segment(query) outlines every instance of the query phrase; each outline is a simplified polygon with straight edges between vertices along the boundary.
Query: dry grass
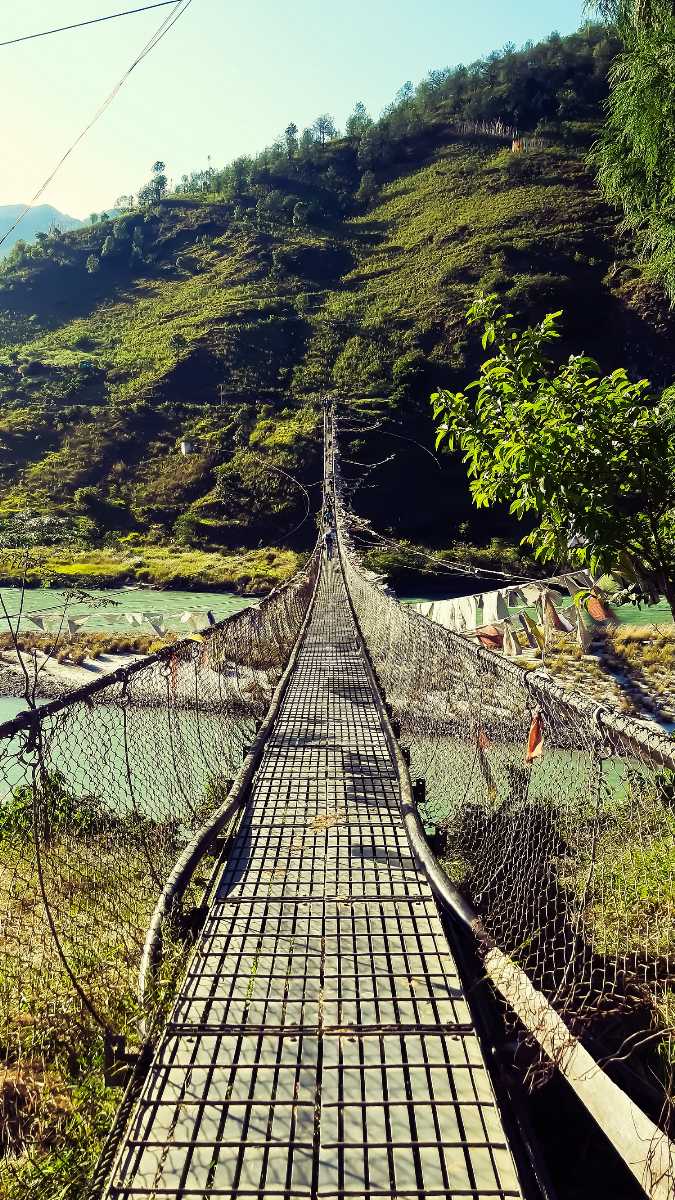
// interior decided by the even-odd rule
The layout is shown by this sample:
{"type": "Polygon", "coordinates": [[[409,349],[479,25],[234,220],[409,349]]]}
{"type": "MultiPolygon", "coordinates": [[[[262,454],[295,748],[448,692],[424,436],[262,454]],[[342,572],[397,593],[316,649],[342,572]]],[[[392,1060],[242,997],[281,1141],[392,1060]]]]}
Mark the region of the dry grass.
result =
{"type": "Polygon", "coordinates": [[[318,815],[310,822],[310,830],[315,834],[334,827],[344,821],[346,817],[346,812],[342,811],[336,811],[318,815]]]}
{"type": "MultiPolygon", "coordinates": [[[[17,639],[18,648],[27,654],[36,651],[49,655],[60,663],[82,664],[85,659],[95,659],[102,654],[149,654],[173,642],[183,635],[172,632],[163,637],[152,635],[135,635],[131,636],[100,633],[92,631],[72,635],[66,634],[58,636],[48,634],[20,633],[17,639]]],[[[0,651],[12,651],[15,647],[12,635],[5,633],[0,635],[0,651]]]]}
{"type": "MultiPolygon", "coordinates": [[[[104,1087],[102,1033],[76,993],[59,957],[41,895],[32,839],[16,835],[0,838],[0,1151],[0,1200],[61,1200],[83,1196],[121,1095],[104,1087]]],[[[66,836],[55,838],[43,847],[46,890],[63,949],[86,994],[108,1025],[135,1044],[140,1011],[136,997],[138,963],[156,892],[145,854],[116,835],[107,839],[66,836]]],[[[184,958],[184,946],[167,938],[167,955],[152,1003],[152,1011],[169,996],[184,958]]]]}
{"type": "Polygon", "coordinates": [[[583,655],[573,636],[557,633],[550,639],[545,656],[545,665],[563,686],[587,694],[598,702],[611,705],[624,713],[632,715],[675,719],[675,625],[641,625],[637,626],[619,626],[603,632],[595,641],[592,655],[583,655]]]}
{"type": "Polygon", "coordinates": [[[47,1071],[39,1062],[27,1060],[17,1066],[6,1065],[0,1069],[0,1153],[17,1158],[29,1145],[33,1152],[44,1153],[52,1149],[64,1135],[68,1120],[73,1111],[73,1102],[58,1074],[47,1071]]]}

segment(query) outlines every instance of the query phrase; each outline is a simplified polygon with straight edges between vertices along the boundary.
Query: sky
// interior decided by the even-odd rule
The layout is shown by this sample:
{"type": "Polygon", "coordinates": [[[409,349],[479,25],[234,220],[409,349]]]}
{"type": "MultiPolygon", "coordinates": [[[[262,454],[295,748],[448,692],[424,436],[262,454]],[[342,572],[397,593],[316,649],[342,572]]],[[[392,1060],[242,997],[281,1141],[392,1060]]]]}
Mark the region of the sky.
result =
{"type": "MultiPolygon", "coordinates": [[[[137,192],[157,159],[165,161],[169,178],[175,181],[191,170],[221,165],[244,153],[254,153],[275,140],[291,120],[301,128],[328,111],[341,128],[357,99],[376,117],[406,80],[416,83],[431,69],[469,62],[510,42],[536,41],[552,31],[571,32],[583,21],[583,0],[450,0],[344,0],[331,4],[324,0],[194,0],[184,16],[132,75],[105,114],[59,172],[40,201],[80,218],[112,206],[118,194],[137,192]]],[[[0,174],[0,204],[28,203],[62,155],[97,110],[169,10],[159,9],[100,25],[0,49],[0,76],[5,116],[0,174]]],[[[18,5],[1,4],[0,41],[141,5],[140,0],[23,0],[18,5]]]]}

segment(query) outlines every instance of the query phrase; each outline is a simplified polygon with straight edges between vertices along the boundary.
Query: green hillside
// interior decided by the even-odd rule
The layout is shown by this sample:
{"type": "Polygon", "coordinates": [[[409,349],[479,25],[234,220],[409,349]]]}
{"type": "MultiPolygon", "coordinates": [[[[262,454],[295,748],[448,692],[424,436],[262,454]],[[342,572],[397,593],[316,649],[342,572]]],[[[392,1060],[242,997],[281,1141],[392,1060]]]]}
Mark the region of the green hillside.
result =
{"type": "Polygon", "coordinates": [[[495,77],[486,88],[484,63],[457,99],[457,71],[427,90],[405,91],[386,117],[343,138],[277,147],[241,165],[203,179],[185,180],[183,194],[156,199],[111,221],[14,249],[0,273],[0,541],[9,546],[35,541],[123,551],[149,541],[212,551],[274,547],[305,548],[314,538],[304,487],[314,506],[321,469],[321,393],[331,389],[367,421],[363,436],[350,426],[348,456],[363,462],[394,456],[376,471],[358,500],[363,510],[398,535],[438,547],[512,534],[510,521],[471,509],[462,467],[447,458],[439,471],[414,441],[434,445],[427,398],[433,386],[464,383],[477,351],[467,340],[461,315],[478,286],[501,293],[523,319],[563,307],[569,349],[586,349],[606,367],[623,364],[658,381],[671,378],[675,361],[672,318],[659,288],[646,280],[595,188],[585,160],[595,134],[612,47],[600,26],[581,34],[486,60],[495,77]],[[515,95],[527,92],[529,105],[518,103],[544,142],[526,155],[511,153],[511,135],[465,122],[514,120],[515,95]],[[192,454],[179,452],[184,438],[192,442],[192,454]]]}

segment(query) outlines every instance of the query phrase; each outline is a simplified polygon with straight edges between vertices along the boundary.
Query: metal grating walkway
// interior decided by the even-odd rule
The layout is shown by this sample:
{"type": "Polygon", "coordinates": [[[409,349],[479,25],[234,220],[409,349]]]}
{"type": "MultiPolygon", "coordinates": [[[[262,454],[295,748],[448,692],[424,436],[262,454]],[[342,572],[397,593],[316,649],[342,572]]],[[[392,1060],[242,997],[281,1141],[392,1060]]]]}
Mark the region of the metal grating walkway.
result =
{"type": "Polygon", "coordinates": [[[340,566],[333,562],[324,574],[307,634],[255,783],[251,801],[117,1160],[108,1195],[115,1200],[138,1197],[256,1198],[260,1200],[361,1200],[378,1197],[508,1198],[521,1195],[478,1040],[428,883],[414,864],[398,813],[398,782],[346,598],[340,566]]]}

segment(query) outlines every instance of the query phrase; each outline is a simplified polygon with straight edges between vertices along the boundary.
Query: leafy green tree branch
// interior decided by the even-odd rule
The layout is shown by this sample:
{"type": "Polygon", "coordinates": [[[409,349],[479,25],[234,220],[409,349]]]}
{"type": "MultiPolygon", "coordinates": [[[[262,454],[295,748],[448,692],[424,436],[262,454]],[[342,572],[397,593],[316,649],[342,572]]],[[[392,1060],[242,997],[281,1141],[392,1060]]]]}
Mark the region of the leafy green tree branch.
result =
{"type": "Polygon", "coordinates": [[[636,602],[663,591],[675,616],[675,407],[672,388],[655,397],[647,380],[632,382],[623,368],[603,376],[595,360],[575,354],[558,367],[549,354],[557,338],[560,312],[547,314],[540,323],[519,331],[510,314],[503,312],[495,295],[480,296],[467,312],[468,323],[482,328],[482,346],[495,352],[481,365],[480,374],[463,392],[438,391],[431,397],[437,428],[436,445],[461,452],[469,474],[471,494],[478,508],[506,502],[514,515],[536,521],[525,538],[541,561],[575,562],[599,571],[611,571],[625,582],[636,602]]]}

